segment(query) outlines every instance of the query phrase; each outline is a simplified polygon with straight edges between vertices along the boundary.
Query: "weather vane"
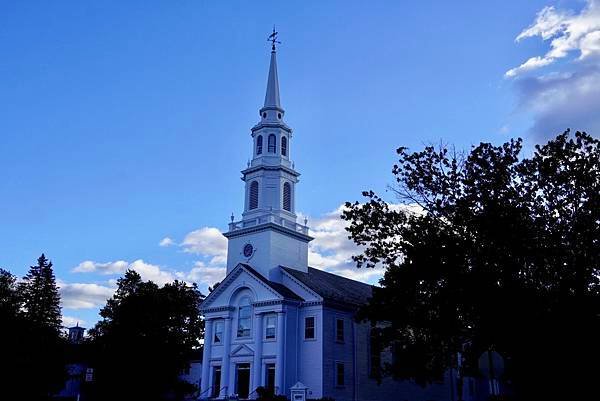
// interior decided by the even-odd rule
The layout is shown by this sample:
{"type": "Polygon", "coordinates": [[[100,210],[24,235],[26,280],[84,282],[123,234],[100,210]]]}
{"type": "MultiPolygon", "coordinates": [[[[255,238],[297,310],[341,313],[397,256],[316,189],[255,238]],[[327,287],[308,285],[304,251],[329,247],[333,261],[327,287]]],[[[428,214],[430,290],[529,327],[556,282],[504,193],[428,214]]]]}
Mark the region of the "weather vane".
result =
{"type": "Polygon", "coordinates": [[[272,51],[274,52],[276,49],[276,44],[281,44],[281,42],[277,40],[277,37],[278,33],[275,29],[275,25],[271,34],[271,36],[270,34],[267,40],[268,41],[272,43],[272,51]]]}

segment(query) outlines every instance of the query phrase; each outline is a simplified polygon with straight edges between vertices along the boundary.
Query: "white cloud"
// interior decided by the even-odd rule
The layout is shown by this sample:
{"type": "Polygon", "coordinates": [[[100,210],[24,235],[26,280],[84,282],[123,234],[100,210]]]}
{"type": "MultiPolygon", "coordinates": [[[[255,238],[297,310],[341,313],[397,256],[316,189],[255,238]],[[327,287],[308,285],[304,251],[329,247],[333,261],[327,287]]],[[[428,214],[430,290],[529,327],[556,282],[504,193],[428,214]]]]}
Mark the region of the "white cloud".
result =
{"type": "Polygon", "coordinates": [[[73,272],[82,273],[87,273],[94,272],[102,274],[118,274],[122,273],[126,271],[129,264],[126,261],[120,260],[113,262],[102,263],[90,261],[89,260],[80,263],[79,265],[72,269],[73,272]]]}
{"type": "Polygon", "coordinates": [[[532,70],[551,64],[554,61],[551,59],[537,56],[529,59],[524,63],[517,67],[509,70],[505,73],[507,77],[514,77],[521,73],[532,70]]]}
{"type": "Polygon", "coordinates": [[[580,12],[560,11],[553,7],[546,7],[539,12],[533,24],[516,37],[517,42],[530,37],[539,37],[550,44],[550,48],[544,55],[532,57],[519,66],[507,71],[504,75],[509,78],[519,77],[515,81],[515,87],[519,98],[518,109],[530,114],[534,120],[530,130],[536,141],[542,141],[561,133],[568,128],[587,132],[593,135],[600,133],[600,115],[597,110],[600,103],[600,0],[588,0],[586,5],[580,12]],[[555,71],[535,74],[524,74],[552,64],[561,58],[571,62],[561,64],[556,67],[559,72],[555,71]]]}
{"type": "Polygon", "coordinates": [[[169,271],[163,270],[157,265],[150,264],[145,262],[141,259],[138,259],[131,263],[121,260],[113,262],[105,262],[105,263],[90,261],[85,261],[81,263],[72,270],[73,272],[82,273],[118,274],[122,274],[127,270],[134,270],[140,274],[143,280],[150,280],[159,285],[164,285],[164,284],[175,280],[175,275],[169,271]]]}
{"type": "Polygon", "coordinates": [[[62,325],[67,328],[72,327],[78,325],[81,327],[85,327],[86,323],[86,321],[82,319],[70,316],[62,316],[62,325]]]}
{"type": "Polygon", "coordinates": [[[192,269],[186,274],[180,273],[181,279],[211,286],[218,282],[222,281],[226,274],[226,267],[223,266],[207,265],[200,261],[197,261],[192,269]]]}
{"type": "Polygon", "coordinates": [[[524,39],[539,36],[545,41],[550,41],[550,50],[542,56],[532,57],[519,66],[511,69],[506,72],[505,76],[511,78],[524,72],[534,70],[549,65],[573,52],[578,52],[578,60],[586,60],[600,56],[600,0],[588,0],[586,6],[577,14],[570,11],[560,11],[552,7],[546,7],[539,12],[533,24],[524,30],[517,36],[516,41],[518,42],[524,39]]]}
{"type": "MultiPolygon", "coordinates": [[[[356,280],[375,284],[382,276],[384,272],[383,268],[357,268],[351,256],[360,254],[363,250],[348,238],[348,233],[345,229],[349,223],[340,218],[345,206],[341,205],[336,209],[317,219],[309,219],[310,235],[315,239],[309,243],[309,253],[308,257],[310,266],[356,280]]],[[[416,205],[388,204],[391,210],[399,211],[403,210],[412,213],[422,213],[422,209],[416,205]]],[[[299,216],[302,221],[304,216],[299,216]]]]}
{"type": "Polygon", "coordinates": [[[63,307],[69,309],[90,309],[99,307],[104,305],[107,299],[109,299],[114,294],[115,288],[92,283],[67,283],[59,281],[57,283],[60,292],[62,304],[63,307]]]}
{"type": "Polygon", "coordinates": [[[165,237],[159,242],[159,246],[164,247],[168,247],[175,244],[175,242],[169,237],[165,237]]]}
{"type": "Polygon", "coordinates": [[[130,264],[128,268],[135,271],[139,273],[143,280],[148,280],[152,281],[158,285],[163,285],[170,282],[174,281],[176,278],[172,272],[162,270],[158,265],[149,264],[145,262],[141,259],[138,259],[130,264]]]}
{"type": "Polygon", "coordinates": [[[180,245],[183,248],[184,252],[202,255],[225,257],[227,250],[227,240],[217,228],[213,227],[204,227],[191,232],[186,235],[183,241],[180,245]]]}

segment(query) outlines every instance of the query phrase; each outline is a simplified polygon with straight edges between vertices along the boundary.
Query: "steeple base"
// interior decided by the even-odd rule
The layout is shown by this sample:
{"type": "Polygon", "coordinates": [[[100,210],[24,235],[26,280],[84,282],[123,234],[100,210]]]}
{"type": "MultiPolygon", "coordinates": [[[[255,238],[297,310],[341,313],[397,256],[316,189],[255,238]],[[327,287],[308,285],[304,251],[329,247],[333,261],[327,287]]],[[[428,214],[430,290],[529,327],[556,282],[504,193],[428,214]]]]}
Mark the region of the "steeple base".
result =
{"type": "Polygon", "coordinates": [[[279,283],[280,279],[277,274],[279,271],[278,267],[283,266],[306,272],[308,267],[308,244],[313,238],[307,234],[308,228],[285,220],[286,225],[292,224],[297,227],[292,228],[272,222],[237,228],[239,223],[231,223],[229,232],[223,234],[228,238],[227,275],[240,263],[247,263],[266,278],[279,283]]]}

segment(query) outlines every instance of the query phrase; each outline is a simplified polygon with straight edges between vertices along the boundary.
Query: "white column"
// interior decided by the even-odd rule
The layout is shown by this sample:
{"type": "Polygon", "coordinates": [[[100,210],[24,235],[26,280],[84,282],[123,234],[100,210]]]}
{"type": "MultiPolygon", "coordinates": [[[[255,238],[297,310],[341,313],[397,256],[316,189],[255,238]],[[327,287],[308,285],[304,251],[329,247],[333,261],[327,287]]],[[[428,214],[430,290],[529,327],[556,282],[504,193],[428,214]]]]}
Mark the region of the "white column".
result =
{"type": "Polygon", "coordinates": [[[209,380],[210,366],[210,357],[212,341],[212,327],[213,321],[210,319],[205,319],[205,332],[203,350],[202,372],[201,379],[201,389],[199,398],[202,399],[208,398],[210,395],[210,391],[208,390],[210,386],[209,380]]]}
{"type": "Polygon", "coordinates": [[[223,354],[221,370],[221,387],[220,398],[225,398],[231,393],[229,387],[230,356],[231,336],[232,336],[231,325],[232,317],[226,317],[225,319],[223,339],[224,342],[223,347],[223,354]]]}
{"type": "Polygon", "coordinates": [[[284,355],[285,349],[285,315],[283,311],[277,313],[277,343],[276,366],[276,374],[275,381],[276,393],[286,395],[286,390],[284,387],[284,365],[285,359],[284,355]]]}
{"type": "MultiPolygon", "coordinates": [[[[263,334],[263,315],[259,313],[255,314],[254,327],[254,349],[253,372],[252,384],[253,388],[251,391],[255,391],[257,387],[262,385],[262,356],[263,334]]],[[[253,393],[253,398],[257,397],[257,393],[253,393]]]]}

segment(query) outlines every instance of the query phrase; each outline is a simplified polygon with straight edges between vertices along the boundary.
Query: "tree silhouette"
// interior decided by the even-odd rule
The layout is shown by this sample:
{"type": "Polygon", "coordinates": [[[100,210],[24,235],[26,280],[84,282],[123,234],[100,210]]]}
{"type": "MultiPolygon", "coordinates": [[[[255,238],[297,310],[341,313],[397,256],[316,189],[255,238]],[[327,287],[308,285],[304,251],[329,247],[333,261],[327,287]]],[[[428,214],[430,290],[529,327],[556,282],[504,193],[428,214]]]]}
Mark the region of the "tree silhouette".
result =
{"type": "Polygon", "coordinates": [[[93,395],[99,399],[109,399],[117,392],[122,398],[154,400],[163,399],[170,395],[180,395],[187,390],[185,384],[180,382],[178,377],[183,370],[188,367],[191,353],[201,345],[199,341],[203,332],[203,323],[199,314],[199,306],[203,297],[196,287],[177,281],[160,287],[150,281],[144,282],[136,271],[128,270],[123,277],[118,280],[118,287],[114,295],[100,311],[101,320],[90,332],[91,340],[96,352],[92,363],[96,370],[96,381],[93,395]]]}
{"type": "Polygon", "coordinates": [[[494,349],[506,357],[509,367],[503,379],[512,381],[518,399],[541,399],[561,396],[572,397],[574,391],[587,391],[593,382],[592,371],[579,360],[584,354],[591,360],[598,358],[600,287],[600,142],[585,133],[567,131],[536,150],[530,158],[520,158],[521,139],[497,146],[482,142],[467,155],[458,154],[445,146],[411,153],[405,148],[398,148],[399,161],[392,169],[397,183],[393,190],[405,206],[392,206],[371,191],[365,193],[366,203],[348,203],[342,217],[349,221],[348,234],[365,252],[355,257],[358,267],[385,267],[385,274],[370,303],[361,311],[360,316],[373,322],[388,321],[389,325],[373,327],[383,344],[393,346],[396,356],[384,371],[398,378],[414,379],[423,384],[441,378],[448,368],[457,366],[457,354],[467,358],[462,374],[476,374],[472,361],[484,351],[494,349]]]}
{"type": "Polygon", "coordinates": [[[0,268],[0,386],[2,390],[2,396],[9,399],[46,400],[62,388],[66,380],[65,359],[65,340],[60,333],[60,299],[56,290],[50,262],[42,255],[37,266],[32,268],[22,283],[17,284],[16,277],[0,268]]]}
{"type": "Polygon", "coordinates": [[[29,271],[20,284],[20,291],[23,301],[24,316],[35,324],[46,327],[52,328],[59,332],[62,326],[62,322],[60,302],[60,297],[56,283],[52,267],[52,263],[42,254],[37,261],[37,265],[30,267],[29,271]]]}

